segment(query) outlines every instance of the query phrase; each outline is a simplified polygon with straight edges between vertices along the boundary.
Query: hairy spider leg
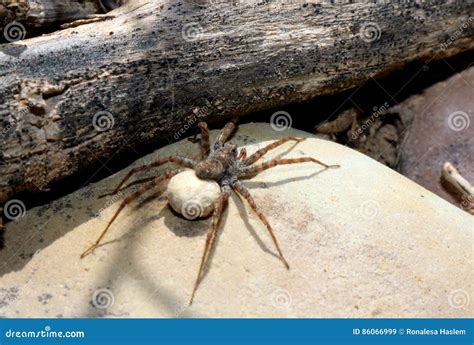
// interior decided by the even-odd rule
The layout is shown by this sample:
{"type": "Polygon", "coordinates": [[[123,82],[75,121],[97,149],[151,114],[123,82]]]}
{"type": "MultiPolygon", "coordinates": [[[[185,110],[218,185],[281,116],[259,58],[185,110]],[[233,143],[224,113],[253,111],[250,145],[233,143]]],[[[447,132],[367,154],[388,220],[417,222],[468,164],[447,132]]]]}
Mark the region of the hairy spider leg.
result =
{"type": "Polygon", "coordinates": [[[284,257],[281,250],[276,237],[270,224],[263,213],[259,209],[247,188],[238,180],[232,184],[233,189],[239,194],[246,199],[252,209],[257,215],[262,222],[266,227],[270,235],[275,246],[280,259],[286,268],[288,269],[290,268],[288,263],[284,257]]]}
{"type": "MultiPolygon", "coordinates": [[[[157,176],[153,176],[145,178],[136,180],[119,189],[116,193],[119,193],[133,186],[154,180],[157,176]]],[[[173,173],[172,177],[173,176],[179,173],[184,171],[184,169],[172,169],[164,171],[164,174],[171,173],[173,173]]],[[[102,198],[106,196],[114,195],[114,193],[108,193],[100,196],[97,198],[102,198]]]]}
{"type": "Polygon", "coordinates": [[[214,211],[212,216],[211,223],[208,229],[205,245],[198,273],[193,290],[189,303],[189,305],[192,305],[196,292],[201,280],[203,272],[207,262],[209,254],[212,248],[213,242],[214,244],[215,235],[218,229],[219,222],[224,211],[228,203],[228,201],[231,191],[230,187],[225,183],[222,187],[222,191],[218,198],[215,202],[214,207],[214,211]]]}
{"type": "Polygon", "coordinates": [[[214,151],[215,150],[223,146],[225,142],[227,142],[234,132],[236,128],[236,124],[235,121],[233,121],[226,124],[221,131],[213,146],[214,151]]]}
{"type": "Polygon", "coordinates": [[[111,196],[120,192],[127,189],[132,186],[135,185],[151,181],[156,177],[154,176],[152,177],[150,177],[137,180],[130,183],[122,188],[115,190],[112,192],[103,194],[98,197],[98,199],[103,198],[107,196],[111,196]]]}
{"type": "Polygon", "coordinates": [[[317,160],[310,157],[300,157],[302,158],[278,159],[273,159],[269,161],[256,165],[249,166],[244,168],[240,176],[241,177],[253,176],[263,171],[274,167],[278,165],[294,164],[298,163],[309,162],[313,162],[321,165],[325,167],[325,169],[332,168],[337,168],[341,166],[337,165],[329,165],[317,160]]]}
{"type": "Polygon", "coordinates": [[[201,150],[202,158],[203,159],[207,158],[210,152],[209,131],[207,123],[203,122],[199,122],[198,125],[201,131],[201,141],[200,146],[201,150]]]}
{"type": "Polygon", "coordinates": [[[242,148],[239,152],[239,154],[237,158],[237,159],[242,161],[246,159],[247,155],[247,153],[246,148],[242,148]]]}
{"type": "Polygon", "coordinates": [[[164,174],[155,177],[154,181],[148,184],[141,189],[131,194],[123,200],[118,209],[98,238],[94,244],[84,251],[81,255],[81,259],[91,253],[99,246],[100,242],[103,238],[109,229],[111,225],[125,206],[135,200],[146,192],[150,190],[157,185],[162,182],[174,176],[177,172],[173,170],[165,172],[164,174]]]}
{"type": "Polygon", "coordinates": [[[280,139],[258,150],[245,160],[245,163],[248,165],[255,163],[259,159],[268,152],[273,149],[287,142],[292,140],[297,142],[298,143],[306,139],[304,138],[299,138],[287,136],[280,139]]]}
{"type": "Polygon", "coordinates": [[[139,172],[147,170],[156,167],[160,166],[166,163],[171,162],[180,166],[189,168],[193,168],[197,163],[193,160],[185,157],[175,156],[169,156],[171,157],[166,157],[158,160],[152,163],[131,169],[120,183],[113,192],[109,193],[99,196],[99,198],[108,195],[113,195],[117,193],[125,182],[133,175],[139,172]]]}

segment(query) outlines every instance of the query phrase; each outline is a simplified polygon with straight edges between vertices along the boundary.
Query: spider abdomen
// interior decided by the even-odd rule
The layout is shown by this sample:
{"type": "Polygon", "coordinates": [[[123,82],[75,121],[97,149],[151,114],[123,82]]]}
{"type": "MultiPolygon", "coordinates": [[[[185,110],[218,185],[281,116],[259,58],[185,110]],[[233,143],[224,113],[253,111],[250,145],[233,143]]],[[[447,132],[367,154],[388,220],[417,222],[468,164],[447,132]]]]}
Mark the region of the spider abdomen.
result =
{"type": "Polygon", "coordinates": [[[196,165],[194,169],[198,178],[204,179],[208,179],[217,181],[221,180],[225,173],[226,168],[222,161],[218,159],[207,159],[200,162],[196,165]]]}

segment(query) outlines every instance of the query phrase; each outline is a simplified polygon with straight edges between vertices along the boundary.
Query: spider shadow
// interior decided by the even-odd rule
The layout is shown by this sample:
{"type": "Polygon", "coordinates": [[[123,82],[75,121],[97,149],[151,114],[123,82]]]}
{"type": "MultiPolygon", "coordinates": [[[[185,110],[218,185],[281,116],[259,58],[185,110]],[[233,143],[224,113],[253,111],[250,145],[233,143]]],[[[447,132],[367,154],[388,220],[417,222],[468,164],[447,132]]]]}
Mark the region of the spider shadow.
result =
{"type": "MultiPolygon", "coordinates": [[[[254,227],[250,224],[249,217],[249,212],[255,213],[250,209],[247,211],[246,205],[245,207],[246,200],[238,194],[236,193],[236,198],[238,198],[240,202],[235,202],[240,215],[244,221],[245,225],[252,236],[263,251],[275,257],[279,260],[279,257],[276,252],[270,250],[257,233],[254,227]]],[[[277,182],[273,182],[269,183],[263,182],[265,184],[265,188],[282,185],[289,183],[294,182],[310,179],[329,169],[325,168],[311,174],[307,176],[303,176],[288,178],[277,182]]],[[[242,180],[245,185],[249,190],[250,194],[252,191],[251,187],[260,188],[262,187],[262,182],[256,182],[249,180],[242,180]]],[[[259,219],[259,222],[263,228],[267,229],[265,227],[259,219]]],[[[258,207],[258,203],[256,202],[258,207]]]]}
{"type": "MultiPolygon", "coordinates": [[[[277,254],[269,249],[258,234],[254,227],[250,223],[249,216],[249,212],[254,212],[250,208],[248,211],[245,205],[246,200],[234,191],[232,198],[238,210],[239,214],[242,218],[247,229],[251,235],[255,240],[259,246],[264,252],[269,254],[277,258],[279,258],[277,254]]],[[[260,221],[261,227],[266,227],[261,223],[260,221]]]]}
{"type": "MultiPolygon", "coordinates": [[[[147,295],[154,297],[148,299],[148,303],[154,303],[156,311],[165,309],[167,314],[171,317],[187,318],[192,317],[202,317],[197,314],[185,304],[177,302],[177,298],[172,291],[168,291],[161,286],[153,278],[148,278],[146,273],[142,272],[136,264],[136,257],[132,254],[140,250],[136,237],[140,235],[149,224],[161,218],[168,219],[175,217],[167,205],[163,206],[158,214],[144,219],[140,219],[140,212],[135,212],[150,203],[155,202],[161,198],[161,192],[157,192],[140,200],[131,208],[135,211],[128,216],[136,215],[133,221],[134,227],[124,234],[112,240],[102,243],[99,247],[107,246],[112,243],[123,242],[127,250],[123,251],[113,250],[113,257],[107,259],[108,262],[112,263],[110,268],[105,276],[103,276],[98,286],[105,286],[109,287],[114,291],[114,283],[120,279],[120,275],[121,267],[128,267],[125,273],[128,277],[140,282],[140,288],[146,291],[147,295]]],[[[92,318],[94,317],[125,316],[111,314],[106,311],[96,309],[92,306],[88,305],[82,314],[82,317],[92,318]]],[[[196,236],[200,232],[191,234],[191,236],[196,236]]],[[[192,286],[190,286],[190,293],[192,290],[192,286]]],[[[94,253],[90,256],[95,257],[94,253]]]]}
{"type": "MultiPolygon", "coordinates": [[[[204,248],[205,239],[211,222],[212,212],[210,216],[197,220],[190,220],[186,219],[181,215],[176,212],[168,205],[165,205],[158,215],[149,218],[147,221],[151,222],[163,217],[166,228],[173,232],[177,237],[204,237],[201,246],[203,247],[198,249],[200,250],[204,248]]],[[[200,283],[204,280],[211,268],[211,266],[221,235],[224,230],[228,215],[227,206],[221,216],[217,230],[214,239],[213,245],[210,249],[207,261],[201,276],[200,283]]],[[[152,201],[156,197],[152,196],[136,207],[141,208],[147,203],[152,201]]],[[[197,275],[202,254],[198,254],[199,259],[196,263],[196,275],[197,275]]],[[[199,292],[199,287],[198,289],[197,295],[199,292]]]]}
{"type": "Polygon", "coordinates": [[[284,185],[288,183],[302,181],[310,179],[328,170],[331,170],[328,168],[324,168],[309,175],[305,176],[292,177],[275,182],[259,182],[253,181],[249,179],[242,180],[246,187],[251,188],[262,188],[262,183],[264,186],[264,188],[266,188],[284,185]]]}
{"type": "MultiPolygon", "coordinates": [[[[159,214],[150,218],[149,221],[157,220],[163,216],[166,227],[178,236],[194,237],[199,236],[203,237],[207,234],[212,216],[199,220],[187,220],[166,205],[159,214]]],[[[233,191],[229,199],[229,203],[232,200],[243,220],[247,229],[263,251],[273,256],[279,260],[278,255],[268,248],[255,229],[250,223],[248,212],[254,212],[251,210],[247,210],[244,204],[246,202],[240,195],[233,191]]],[[[225,229],[228,217],[228,205],[222,215],[220,220],[213,244],[210,250],[206,266],[204,267],[200,283],[202,283],[211,269],[213,260],[219,243],[220,237],[225,229]]],[[[196,264],[196,275],[199,267],[200,260],[196,264]]],[[[303,179],[304,178],[298,178],[294,181],[303,179]]],[[[204,247],[204,240],[201,246],[204,247]]],[[[148,199],[146,202],[152,201],[148,199]]],[[[262,223],[265,231],[266,229],[262,223]]],[[[292,179],[288,179],[290,182],[292,179]]],[[[143,207],[143,205],[137,207],[143,207]]],[[[199,288],[197,293],[199,294],[199,288]]]]}

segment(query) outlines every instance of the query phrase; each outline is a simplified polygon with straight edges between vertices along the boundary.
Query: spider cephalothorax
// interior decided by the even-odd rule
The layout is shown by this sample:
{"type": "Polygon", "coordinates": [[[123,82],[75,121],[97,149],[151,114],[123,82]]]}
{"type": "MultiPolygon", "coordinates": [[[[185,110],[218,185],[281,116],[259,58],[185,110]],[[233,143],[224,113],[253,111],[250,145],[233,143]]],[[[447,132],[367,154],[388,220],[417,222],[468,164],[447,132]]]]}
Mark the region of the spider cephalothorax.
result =
{"type": "Polygon", "coordinates": [[[238,172],[239,166],[237,159],[237,150],[235,145],[227,143],[223,146],[211,151],[208,157],[197,163],[194,168],[197,177],[204,179],[208,179],[218,181],[230,177],[238,172]]]}
{"type": "Polygon", "coordinates": [[[201,130],[201,150],[202,158],[199,162],[185,157],[177,156],[166,157],[149,164],[132,169],[129,172],[113,192],[105,195],[112,195],[133,185],[149,182],[142,188],[125,198],[112,218],[95,243],[82,254],[81,258],[86,256],[99,246],[100,242],[109,228],[120,212],[125,206],[162,182],[167,180],[179,173],[183,169],[170,169],[159,175],[135,181],[122,188],[124,184],[133,174],[169,163],[173,163],[180,166],[194,170],[198,178],[205,180],[212,180],[218,182],[221,192],[214,204],[214,208],[198,273],[190,301],[192,303],[211,249],[217,231],[220,218],[226,207],[232,190],[247,200],[250,206],[268,230],[277,251],[279,258],[288,270],[289,266],[283,255],[271,226],[266,218],[257,206],[249,192],[240,180],[252,177],[264,170],[269,169],[278,165],[311,162],[317,163],[327,168],[339,166],[337,165],[328,165],[310,157],[283,159],[274,159],[258,164],[254,164],[269,151],[289,141],[299,142],[304,139],[292,137],[284,137],[258,150],[248,157],[244,147],[238,153],[236,145],[227,142],[233,133],[236,127],[234,122],[227,123],[211,147],[209,140],[209,131],[206,123],[201,122],[198,126],[201,130]]]}

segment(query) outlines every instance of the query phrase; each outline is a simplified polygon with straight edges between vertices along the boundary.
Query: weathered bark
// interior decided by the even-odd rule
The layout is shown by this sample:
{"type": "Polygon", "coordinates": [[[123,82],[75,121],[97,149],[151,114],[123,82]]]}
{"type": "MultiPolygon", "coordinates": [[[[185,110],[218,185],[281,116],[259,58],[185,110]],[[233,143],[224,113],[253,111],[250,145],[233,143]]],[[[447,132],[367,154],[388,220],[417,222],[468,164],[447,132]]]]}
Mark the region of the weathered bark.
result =
{"type": "Polygon", "coordinates": [[[472,5],[462,2],[395,5],[355,4],[336,5],[280,1],[246,2],[242,4],[215,4],[202,7],[202,1],[177,1],[149,0],[132,2],[114,12],[116,19],[65,30],[25,41],[0,46],[0,128],[1,132],[0,171],[0,204],[19,191],[36,191],[45,189],[54,182],[88,168],[99,160],[106,160],[125,144],[136,147],[166,138],[172,141],[182,137],[184,131],[196,122],[198,117],[211,122],[224,116],[240,115],[289,103],[307,100],[318,95],[334,93],[360,84],[370,77],[396,69],[413,60],[445,57],[473,47],[472,5]],[[375,36],[366,35],[372,27],[375,36]]]}
{"type": "Polygon", "coordinates": [[[85,18],[90,15],[101,13],[102,9],[100,0],[87,0],[83,1],[73,0],[0,0],[0,27],[4,26],[13,21],[18,21],[29,27],[36,28],[43,28],[55,23],[59,23],[66,22],[78,19],[85,18]]]}

